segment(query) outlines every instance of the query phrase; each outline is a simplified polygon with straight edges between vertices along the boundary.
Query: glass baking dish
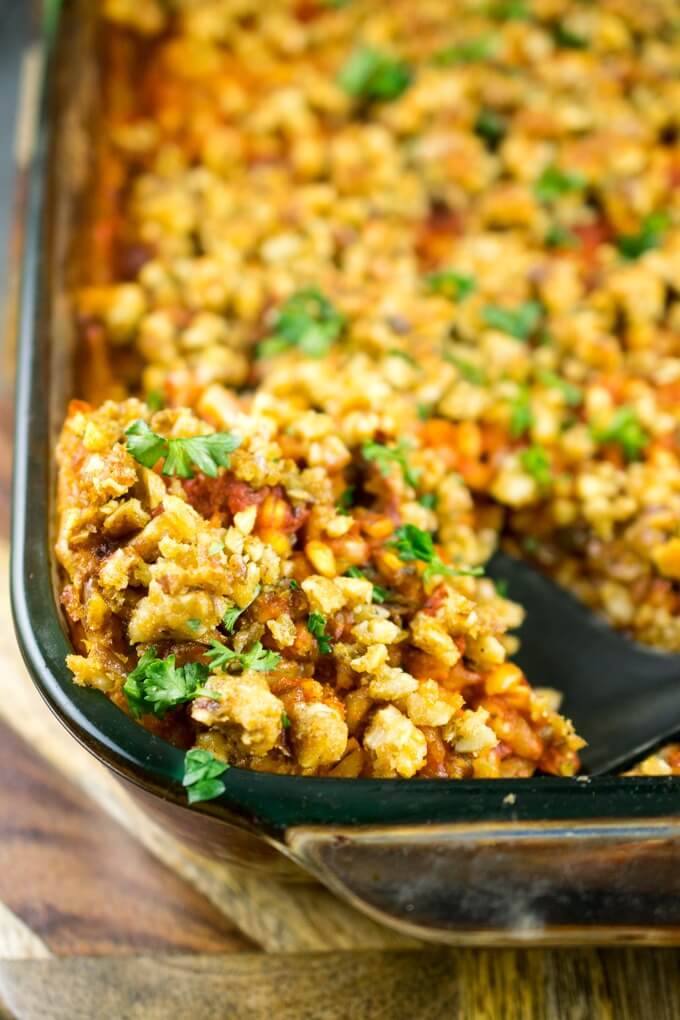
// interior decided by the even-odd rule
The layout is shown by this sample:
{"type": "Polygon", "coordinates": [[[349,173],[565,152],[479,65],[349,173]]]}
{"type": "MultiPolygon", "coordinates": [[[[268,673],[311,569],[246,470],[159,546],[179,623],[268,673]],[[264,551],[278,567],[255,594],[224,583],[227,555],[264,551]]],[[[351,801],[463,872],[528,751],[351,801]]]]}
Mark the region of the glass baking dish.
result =
{"type": "Polygon", "coordinates": [[[63,661],[70,645],[57,602],[51,542],[54,486],[54,443],[69,397],[77,395],[76,370],[78,360],[68,296],[78,278],[78,233],[85,215],[91,156],[96,146],[97,105],[102,79],[95,6],[83,0],[70,0],[52,7],[38,132],[31,166],[20,307],[13,529],[12,593],[17,633],[26,663],[46,702],[74,737],[122,778],[152,817],[203,852],[282,873],[299,872],[299,866],[371,916],[410,935],[451,943],[488,944],[616,942],[680,943],[680,780],[668,777],[440,781],[315,779],[257,773],[232,768],[225,777],[226,792],[217,800],[188,809],[181,784],[183,753],[135,724],[102,695],[74,685],[63,661]]]}

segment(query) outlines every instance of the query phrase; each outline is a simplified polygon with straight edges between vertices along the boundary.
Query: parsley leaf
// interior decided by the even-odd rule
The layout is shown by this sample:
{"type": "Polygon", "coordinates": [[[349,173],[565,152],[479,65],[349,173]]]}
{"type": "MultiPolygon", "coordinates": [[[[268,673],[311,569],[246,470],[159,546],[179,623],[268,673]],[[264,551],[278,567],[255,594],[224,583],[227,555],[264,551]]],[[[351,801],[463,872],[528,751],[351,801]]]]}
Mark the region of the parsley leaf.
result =
{"type": "Polygon", "coordinates": [[[153,432],[145,422],[141,419],[132,423],[125,431],[127,449],[134,458],[145,467],[152,469],[161,458],[167,456],[169,443],[167,439],[153,432]]]}
{"type": "Polygon", "coordinates": [[[525,301],[515,309],[509,309],[498,306],[488,305],[482,309],[482,318],[487,325],[515,338],[524,341],[528,340],[537,327],[542,317],[543,312],[542,307],[537,301],[525,301]]]}
{"type": "Polygon", "coordinates": [[[427,509],[435,509],[438,501],[437,493],[432,491],[424,493],[419,497],[418,502],[427,509]]]}
{"type": "Polygon", "coordinates": [[[540,176],[534,184],[534,193],[541,202],[551,202],[563,195],[573,191],[582,189],[586,183],[584,177],[578,173],[563,170],[556,166],[552,165],[545,168],[540,176]]]}
{"type": "Polygon", "coordinates": [[[489,17],[499,21],[512,20],[529,20],[531,17],[531,12],[524,0],[497,0],[497,2],[490,3],[487,12],[489,17]]]}
{"type": "Polygon", "coordinates": [[[145,714],[151,714],[153,710],[151,705],[147,702],[144,693],[143,682],[146,676],[147,667],[156,660],[156,647],[149,647],[143,654],[135,667],[128,675],[123,688],[129,707],[134,718],[138,719],[145,714]]]}
{"type": "Polygon", "coordinates": [[[126,429],[125,434],[127,449],[134,458],[145,467],[152,469],[161,458],[165,458],[163,469],[163,475],[185,478],[193,478],[192,464],[208,476],[216,478],[218,467],[229,467],[229,454],[239,447],[242,439],[231,433],[213,433],[208,435],[185,438],[166,438],[154,433],[144,421],[138,419],[126,429]]]}
{"type": "Polygon", "coordinates": [[[212,799],[222,794],[226,789],[224,784],[218,777],[230,768],[229,764],[218,760],[209,752],[197,747],[186,752],[184,760],[184,773],[182,784],[187,790],[189,804],[212,799]]]}
{"type": "Polygon", "coordinates": [[[395,540],[390,543],[397,551],[401,559],[406,562],[419,561],[426,564],[426,568],[423,574],[423,581],[434,575],[467,576],[481,576],[484,572],[483,567],[453,567],[444,563],[435,551],[432,535],[412,524],[406,524],[400,526],[395,532],[395,540]]]}
{"type": "MultiPolygon", "coordinates": [[[[379,604],[385,602],[391,597],[391,592],[387,589],[373,583],[372,602],[379,604]]],[[[357,566],[350,566],[345,573],[345,576],[362,579],[366,579],[366,575],[357,566]]]]}
{"type": "Polygon", "coordinates": [[[390,100],[398,98],[409,86],[413,77],[413,72],[406,62],[368,46],[360,46],[353,51],[339,72],[337,80],[341,88],[352,97],[371,101],[390,100]]]}
{"type": "Polygon", "coordinates": [[[237,606],[233,606],[226,610],[222,618],[222,623],[228,634],[232,634],[237,621],[245,610],[240,608],[237,606]]]}
{"type": "Polygon", "coordinates": [[[343,514],[348,514],[353,504],[355,492],[355,486],[350,486],[344,490],[339,497],[336,505],[339,512],[343,514]]]}
{"type": "Polygon", "coordinates": [[[509,586],[507,579],[500,578],[494,581],[494,584],[497,595],[502,598],[506,598],[508,594],[509,586]]]}
{"type": "Polygon", "coordinates": [[[410,467],[406,455],[412,448],[408,442],[400,440],[395,447],[390,447],[374,442],[367,442],[362,445],[362,455],[368,461],[376,463],[380,472],[385,477],[389,477],[391,466],[394,462],[401,468],[404,479],[408,485],[417,488],[419,472],[410,467]]]}
{"type": "Polygon", "coordinates": [[[488,108],[483,108],[479,113],[475,122],[474,130],[477,135],[482,138],[489,149],[494,150],[496,149],[506,134],[507,126],[504,118],[495,110],[488,108]]]}
{"type": "Polygon", "coordinates": [[[433,61],[437,66],[447,67],[459,63],[467,63],[483,61],[489,59],[493,54],[495,47],[495,40],[489,36],[483,36],[473,39],[466,40],[439,50],[433,57],[433,61]]]}
{"type": "Polygon", "coordinates": [[[154,389],[147,392],[145,398],[146,404],[152,412],[157,412],[165,407],[165,402],[161,391],[154,389]]]}
{"type": "Polygon", "coordinates": [[[523,450],[520,454],[520,461],[522,466],[532,477],[540,488],[544,489],[550,486],[552,479],[551,463],[549,455],[545,448],[539,445],[535,445],[523,450]]]}
{"type": "Polygon", "coordinates": [[[531,406],[529,390],[526,386],[522,386],[519,390],[517,395],[510,405],[510,435],[514,438],[520,438],[533,425],[534,419],[533,411],[531,406]]]}
{"type": "Polygon", "coordinates": [[[663,235],[669,224],[669,217],[664,212],[654,212],[644,218],[639,232],[634,235],[624,235],[618,238],[616,243],[619,251],[624,258],[631,260],[636,259],[646,252],[660,245],[663,239],[663,235]]]}
{"type": "Polygon", "coordinates": [[[309,614],[307,625],[307,629],[316,639],[319,651],[322,655],[330,653],[332,649],[332,644],[325,630],[326,620],[324,616],[316,611],[309,614]]]}
{"type": "Polygon", "coordinates": [[[291,725],[290,719],[284,710],[281,714],[281,724],[283,729],[288,729],[291,725]]]}
{"type": "Polygon", "coordinates": [[[564,48],[577,49],[585,49],[588,45],[588,40],[584,37],[578,34],[560,22],[555,25],[553,32],[554,38],[557,45],[564,48]]]}
{"type": "Polygon", "coordinates": [[[582,401],[582,392],[580,388],[555,373],[548,371],[542,371],[538,373],[538,380],[546,386],[559,390],[562,394],[568,406],[572,407],[576,407],[580,405],[582,401]]]}
{"type": "Polygon", "coordinates": [[[274,325],[273,335],[260,342],[257,349],[258,356],[268,357],[296,348],[307,356],[319,358],[325,356],[334,342],[339,338],[345,326],[346,319],[321,292],[318,288],[309,287],[297,291],[286,301],[278,312],[274,325]]]}
{"type": "Polygon", "coordinates": [[[544,243],[550,248],[573,248],[579,244],[579,237],[567,228],[558,223],[553,223],[548,229],[544,238],[544,243]]]}
{"type": "Polygon", "coordinates": [[[470,383],[476,385],[485,385],[486,381],[486,376],[482,369],[471,362],[448,353],[444,352],[443,356],[445,360],[454,365],[457,369],[461,378],[470,383]]]}
{"type": "Polygon", "coordinates": [[[212,668],[225,670],[232,665],[238,665],[244,670],[253,670],[259,672],[266,672],[275,668],[281,658],[279,653],[264,649],[260,641],[256,641],[249,650],[239,653],[216,640],[212,640],[210,650],[206,652],[206,656],[210,659],[212,668]]]}
{"type": "Polygon", "coordinates": [[[174,654],[162,659],[155,658],[155,648],[150,648],[144,653],[137,666],[128,676],[123,689],[126,695],[130,709],[136,718],[145,713],[152,713],[162,719],[167,710],[203,694],[209,694],[203,686],[209,675],[208,668],[199,663],[191,662],[177,668],[174,654]]]}
{"type": "Polygon", "coordinates": [[[610,422],[605,428],[592,430],[593,437],[600,443],[615,443],[620,447],[627,462],[639,460],[650,439],[633,409],[623,405],[617,409],[610,422]]]}
{"type": "Polygon", "coordinates": [[[476,276],[453,270],[441,270],[426,275],[425,282],[431,292],[440,294],[454,301],[462,300],[475,291],[477,285],[476,276]]]}

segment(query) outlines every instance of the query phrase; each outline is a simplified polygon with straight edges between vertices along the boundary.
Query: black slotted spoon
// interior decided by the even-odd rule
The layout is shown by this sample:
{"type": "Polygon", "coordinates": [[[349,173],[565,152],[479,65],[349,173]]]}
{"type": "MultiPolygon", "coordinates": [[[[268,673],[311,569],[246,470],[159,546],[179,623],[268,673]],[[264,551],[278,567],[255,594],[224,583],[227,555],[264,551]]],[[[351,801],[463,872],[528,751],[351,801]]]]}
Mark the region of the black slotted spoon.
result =
{"type": "Polygon", "coordinates": [[[680,656],[647,649],[619,634],[567,592],[526,563],[498,551],[486,567],[490,577],[507,582],[508,597],[520,603],[526,610],[526,619],[518,632],[521,642],[520,652],[513,657],[534,686],[554,687],[565,695],[561,711],[573,721],[577,731],[589,744],[579,753],[584,769],[592,775],[610,772],[634,761],[663,741],[680,732],[680,656]]]}

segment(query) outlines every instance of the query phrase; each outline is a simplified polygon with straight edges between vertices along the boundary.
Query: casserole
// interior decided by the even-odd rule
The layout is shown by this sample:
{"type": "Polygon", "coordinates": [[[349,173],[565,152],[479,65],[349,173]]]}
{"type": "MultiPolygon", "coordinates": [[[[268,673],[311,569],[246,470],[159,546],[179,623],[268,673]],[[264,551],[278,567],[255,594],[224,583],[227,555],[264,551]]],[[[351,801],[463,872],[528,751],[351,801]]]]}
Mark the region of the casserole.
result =
{"type": "Polygon", "coordinates": [[[69,646],[55,596],[55,579],[50,572],[54,440],[73,386],[75,350],[67,295],[79,273],[74,243],[87,196],[88,154],[94,146],[98,83],[96,27],[91,11],[74,0],[65,4],[50,44],[39,136],[32,165],[21,310],[14,510],[12,589],[17,632],[26,662],[49,705],[75,736],[128,782],[151,815],[206,852],[278,869],[292,860],[374,917],[411,934],[454,942],[555,942],[627,939],[673,941],[680,930],[680,884],[676,866],[680,835],[678,785],[671,778],[479,780],[456,783],[326,779],[260,774],[234,768],[224,777],[226,791],[220,798],[189,810],[181,787],[182,753],[136,725],[96,692],[74,686],[63,662],[69,646]]]}

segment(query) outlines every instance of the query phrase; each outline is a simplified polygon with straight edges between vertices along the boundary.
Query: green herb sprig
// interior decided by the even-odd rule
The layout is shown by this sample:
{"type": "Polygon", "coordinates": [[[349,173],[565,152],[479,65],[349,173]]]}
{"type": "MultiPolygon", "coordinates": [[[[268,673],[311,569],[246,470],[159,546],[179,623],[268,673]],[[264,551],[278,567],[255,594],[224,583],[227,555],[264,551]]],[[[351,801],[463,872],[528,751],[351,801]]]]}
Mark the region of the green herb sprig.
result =
{"type": "Polygon", "coordinates": [[[540,489],[546,489],[551,485],[552,477],[551,461],[548,453],[545,448],[539,445],[534,445],[520,452],[520,461],[523,468],[534,480],[540,489]]]}
{"type": "Polygon", "coordinates": [[[156,648],[150,646],[142,656],[134,670],[129,673],[123,688],[130,709],[135,719],[147,713],[163,718],[167,710],[200,696],[216,696],[203,687],[209,675],[207,667],[199,663],[191,662],[177,668],[175,656],[171,655],[163,659],[156,658],[156,648]]]}
{"type": "Polygon", "coordinates": [[[275,668],[281,658],[279,653],[264,649],[260,641],[256,641],[249,649],[243,652],[237,652],[218,641],[212,639],[210,648],[205,654],[210,660],[212,668],[225,670],[234,665],[240,666],[242,670],[253,670],[259,672],[266,672],[275,668]]]}
{"type": "Polygon", "coordinates": [[[489,36],[483,36],[466,40],[459,43],[448,46],[435,53],[432,59],[436,66],[447,67],[461,63],[471,63],[485,61],[492,57],[495,49],[495,40],[489,36]]]}
{"type": "Polygon", "coordinates": [[[584,188],[586,183],[585,179],[580,173],[563,170],[556,166],[552,165],[545,168],[534,185],[534,195],[542,202],[552,202],[564,195],[584,188]]]}
{"type": "Polygon", "coordinates": [[[273,334],[258,344],[257,353],[259,357],[270,357],[292,349],[297,349],[306,356],[318,358],[325,356],[333,344],[341,335],[345,327],[346,319],[322,293],[318,288],[308,287],[298,291],[289,298],[280,309],[275,320],[273,334]]]}
{"type": "Polygon", "coordinates": [[[527,341],[536,330],[541,320],[543,313],[542,306],[536,301],[526,301],[514,309],[504,308],[500,306],[488,305],[482,309],[482,318],[487,325],[521,341],[527,341]]]}
{"type": "Polygon", "coordinates": [[[583,397],[582,390],[577,386],[553,372],[547,371],[542,371],[538,373],[538,378],[541,383],[546,386],[558,390],[562,395],[567,405],[571,407],[577,407],[582,403],[583,397]]]}
{"type": "Polygon", "coordinates": [[[376,463],[381,475],[388,478],[393,464],[397,464],[400,468],[407,484],[414,488],[417,487],[419,475],[418,471],[410,467],[407,457],[412,448],[406,440],[400,440],[395,447],[390,447],[373,441],[362,444],[362,454],[365,460],[376,463]]]}
{"type": "Polygon", "coordinates": [[[188,800],[190,804],[213,799],[224,793],[226,788],[224,784],[218,777],[222,775],[230,768],[229,764],[218,760],[208,751],[199,748],[195,748],[186,752],[184,760],[184,774],[182,782],[187,791],[188,800]]]}
{"type": "Polygon", "coordinates": [[[240,446],[241,438],[232,433],[218,432],[203,436],[184,438],[166,438],[157,434],[151,430],[147,423],[140,419],[132,423],[124,433],[128,451],[139,463],[150,469],[154,468],[160,459],[164,457],[163,475],[184,478],[193,478],[192,465],[210,477],[217,477],[218,467],[228,467],[230,462],[230,454],[240,446]]]}
{"type": "Polygon", "coordinates": [[[321,613],[313,612],[309,614],[307,625],[307,629],[316,639],[319,651],[322,655],[331,653],[332,648],[332,644],[330,639],[326,633],[326,619],[321,613]]]}
{"type": "Polygon", "coordinates": [[[630,463],[641,459],[643,453],[649,442],[650,438],[633,409],[623,405],[617,409],[610,422],[605,428],[591,430],[593,437],[598,443],[612,443],[618,445],[621,450],[626,461],[630,463]]]}
{"type": "Polygon", "coordinates": [[[477,281],[474,275],[452,270],[441,270],[428,274],[425,278],[425,283],[430,291],[444,296],[453,301],[461,301],[474,292],[477,285],[477,281]]]}
{"type": "Polygon", "coordinates": [[[470,567],[455,567],[444,563],[440,558],[435,549],[432,535],[412,524],[403,524],[395,532],[395,539],[389,544],[395,548],[402,560],[406,562],[419,561],[427,564],[423,576],[424,581],[435,575],[462,576],[482,576],[484,572],[482,566],[470,567]]]}
{"type": "Polygon", "coordinates": [[[522,386],[513,400],[510,406],[510,433],[511,437],[517,439],[524,435],[531,427],[534,422],[534,416],[530,400],[530,393],[528,387],[522,386]]]}
{"type": "Polygon", "coordinates": [[[658,247],[662,242],[664,234],[669,225],[669,218],[665,212],[654,212],[645,217],[638,233],[631,235],[624,235],[618,238],[616,245],[621,255],[628,260],[636,259],[648,251],[658,247]]]}
{"type": "Polygon", "coordinates": [[[374,48],[362,45],[356,48],[350,55],[338,74],[337,80],[339,85],[346,93],[354,98],[369,101],[389,101],[398,98],[409,86],[413,78],[413,71],[406,62],[374,48]]]}

